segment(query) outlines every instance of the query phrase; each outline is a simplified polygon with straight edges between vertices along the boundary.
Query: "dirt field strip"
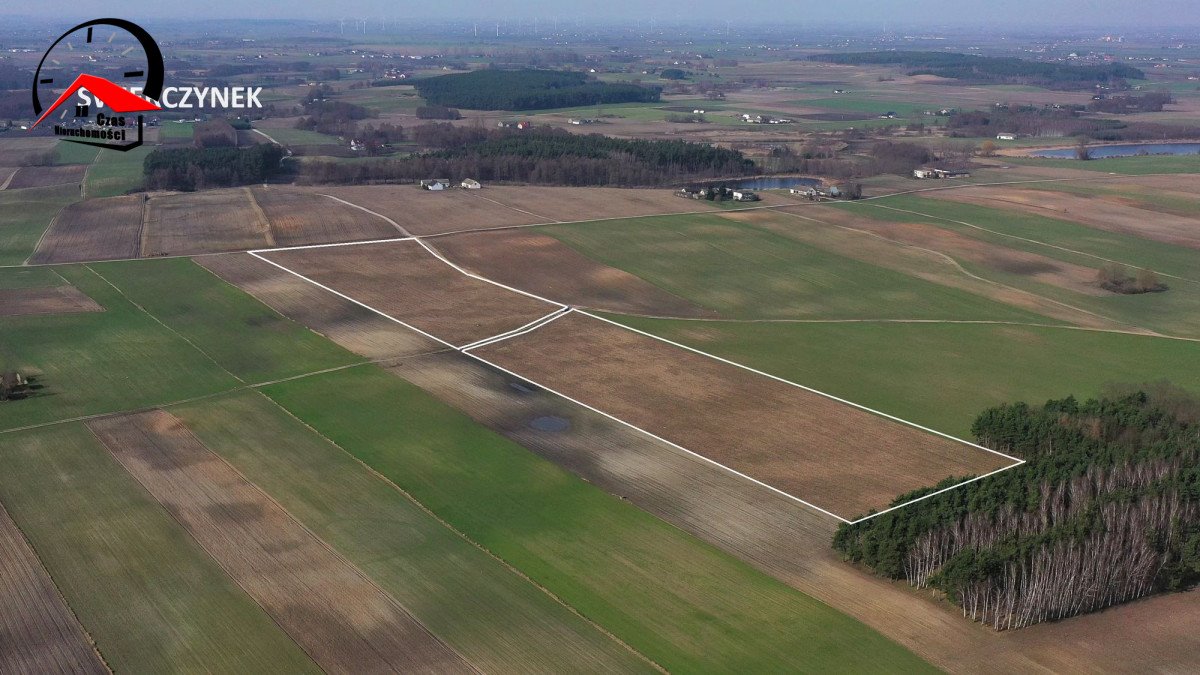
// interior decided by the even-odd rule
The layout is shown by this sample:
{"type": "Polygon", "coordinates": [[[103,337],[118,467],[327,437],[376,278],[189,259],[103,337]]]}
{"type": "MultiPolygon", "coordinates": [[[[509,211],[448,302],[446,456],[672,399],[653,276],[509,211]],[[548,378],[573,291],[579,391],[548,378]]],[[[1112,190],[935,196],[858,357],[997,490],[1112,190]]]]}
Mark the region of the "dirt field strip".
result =
{"type": "Polygon", "coordinates": [[[95,199],[72,203],[63,208],[47,229],[29,261],[35,263],[90,262],[100,260],[137,258],[140,254],[142,224],[144,207],[142,194],[95,199]]]}
{"type": "Polygon", "coordinates": [[[465,660],[428,631],[403,607],[228,464],[209,450],[175,417],[160,410],[140,414],[94,420],[87,424],[123,467],[172,514],[225,571],[327,672],[427,672],[454,673],[477,672],[465,660]]]}
{"type": "Polygon", "coordinates": [[[11,289],[0,289],[0,316],[48,315],[83,312],[97,312],[104,311],[103,307],[73,286],[58,286],[11,289]]]}
{"type": "Polygon", "coordinates": [[[405,325],[419,328],[421,333],[450,346],[464,345],[513,330],[545,314],[547,307],[566,308],[565,304],[537,296],[473,274],[456,265],[418,238],[356,249],[332,248],[328,253],[313,249],[282,251],[253,251],[251,255],[278,264],[287,271],[347,295],[372,310],[377,310],[405,325]]]}
{"type": "Polygon", "coordinates": [[[509,230],[472,233],[437,239],[436,248],[450,259],[480,275],[576,306],[623,313],[666,314],[705,317],[717,316],[716,312],[701,307],[623,270],[597,262],[549,235],[529,230],[509,230]]]}
{"type": "Polygon", "coordinates": [[[35,553],[4,507],[0,503],[0,673],[110,673],[90,640],[59,592],[35,553]]]}
{"type": "Polygon", "coordinates": [[[19,171],[19,168],[5,167],[0,168],[0,175],[4,176],[3,180],[0,184],[0,191],[7,189],[16,173],[19,171]]]}

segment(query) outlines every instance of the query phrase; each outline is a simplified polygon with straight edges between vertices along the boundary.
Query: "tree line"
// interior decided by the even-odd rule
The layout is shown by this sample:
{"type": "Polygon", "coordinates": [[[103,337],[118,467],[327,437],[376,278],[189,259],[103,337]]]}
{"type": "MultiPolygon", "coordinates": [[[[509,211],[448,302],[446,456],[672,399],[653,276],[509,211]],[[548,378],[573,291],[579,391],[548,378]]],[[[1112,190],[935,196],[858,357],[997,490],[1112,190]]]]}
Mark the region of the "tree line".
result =
{"type": "Polygon", "coordinates": [[[1120,62],[1098,65],[1075,65],[1066,63],[1033,61],[1012,57],[999,57],[928,51],[890,51],[817,54],[810,56],[811,60],[850,65],[875,64],[904,66],[910,68],[908,75],[928,74],[975,83],[996,83],[1029,84],[1061,89],[1086,89],[1098,84],[1125,86],[1123,81],[1127,79],[1145,79],[1145,72],[1120,62]]]}
{"type": "MultiPolygon", "coordinates": [[[[834,546],[848,560],[867,565],[880,575],[943,591],[969,617],[1001,631],[1082,614],[1158,592],[1191,588],[1200,577],[1200,403],[1176,388],[1161,383],[1132,390],[1112,390],[1101,398],[1081,402],[1071,397],[1036,406],[1020,403],[991,408],[979,416],[971,429],[980,443],[1026,460],[1023,465],[856,524],[842,525],[835,536],[834,546]]],[[[901,504],[961,481],[950,477],[940,484],[898,497],[893,504],[901,504]]]]}
{"type": "Polygon", "coordinates": [[[315,183],[408,182],[430,177],[474,178],[479,180],[581,186],[616,185],[629,186],[671,185],[693,179],[719,178],[754,173],[754,163],[737,151],[688,142],[615,139],[598,134],[576,135],[557,129],[485,129],[432,123],[411,130],[412,139],[430,151],[409,157],[353,163],[311,162],[303,165],[301,179],[315,183]]]}
{"type": "Polygon", "coordinates": [[[525,110],[574,107],[632,102],[652,102],[660,100],[661,88],[629,84],[605,83],[589,79],[587,73],[530,69],[510,70],[487,68],[470,72],[419,79],[414,82],[415,88],[428,104],[478,110],[525,110]]]}
{"type": "Polygon", "coordinates": [[[263,143],[244,149],[231,147],[180,148],[176,149],[158,148],[149,153],[144,160],[143,171],[147,188],[154,189],[189,191],[211,188],[261,183],[278,172],[284,152],[282,148],[272,143],[263,143]]]}

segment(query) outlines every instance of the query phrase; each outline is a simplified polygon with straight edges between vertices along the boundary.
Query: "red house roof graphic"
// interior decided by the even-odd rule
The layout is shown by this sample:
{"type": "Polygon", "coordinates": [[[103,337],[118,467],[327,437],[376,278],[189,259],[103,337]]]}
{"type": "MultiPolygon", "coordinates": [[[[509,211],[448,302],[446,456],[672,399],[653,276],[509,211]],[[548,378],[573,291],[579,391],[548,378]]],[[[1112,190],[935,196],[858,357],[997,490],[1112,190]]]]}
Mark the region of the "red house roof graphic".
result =
{"type": "Polygon", "coordinates": [[[55,102],[43,112],[30,128],[34,128],[71,96],[82,88],[86,89],[114,111],[118,113],[125,113],[160,110],[158,106],[101,77],[85,74],[81,74],[55,102]]]}

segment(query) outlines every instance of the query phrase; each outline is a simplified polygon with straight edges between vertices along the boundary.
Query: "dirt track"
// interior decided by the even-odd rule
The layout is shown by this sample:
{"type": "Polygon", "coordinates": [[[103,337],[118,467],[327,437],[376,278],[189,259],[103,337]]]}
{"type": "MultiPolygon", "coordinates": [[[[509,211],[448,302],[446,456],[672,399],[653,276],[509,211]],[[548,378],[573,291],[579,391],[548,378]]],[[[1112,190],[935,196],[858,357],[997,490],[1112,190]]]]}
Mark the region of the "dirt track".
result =
{"type": "Polygon", "coordinates": [[[91,421],[88,426],[132,476],[139,481],[226,571],[326,672],[364,673],[369,672],[471,672],[475,670],[362,573],[295,520],[287,512],[208,449],[175,417],[161,410],[91,421]]]}
{"type": "Polygon", "coordinates": [[[556,306],[466,276],[433,256],[413,240],[372,244],[269,252],[264,257],[455,345],[462,345],[516,328],[555,310],[556,306]]]}
{"type": "Polygon", "coordinates": [[[104,311],[101,306],[73,286],[58,286],[56,287],[44,287],[9,289],[0,289],[0,316],[40,315],[85,312],[95,312],[104,311]]]}
{"type": "Polygon", "coordinates": [[[474,350],[476,355],[813,504],[848,519],[887,507],[895,496],[954,476],[979,475],[1011,465],[1012,460],[906,426],[806,391],[580,314],[572,314],[532,333],[474,350]]]}
{"type": "Polygon", "coordinates": [[[0,673],[109,673],[84,631],[63,599],[38,558],[4,508],[0,504],[0,673]]]}

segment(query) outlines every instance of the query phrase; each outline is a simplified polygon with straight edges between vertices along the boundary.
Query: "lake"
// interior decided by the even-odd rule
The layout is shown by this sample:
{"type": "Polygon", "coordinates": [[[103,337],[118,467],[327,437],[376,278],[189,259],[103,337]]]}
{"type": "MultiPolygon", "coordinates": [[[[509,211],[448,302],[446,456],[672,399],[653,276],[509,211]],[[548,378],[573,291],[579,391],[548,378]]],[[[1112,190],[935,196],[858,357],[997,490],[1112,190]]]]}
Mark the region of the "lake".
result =
{"type": "MultiPolygon", "coordinates": [[[[1200,154],[1200,143],[1148,143],[1144,144],[1097,145],[1089,146],[1091,158],[1096,159],[1145,155],[1183,155],[1200,154]]],[[[1034,151],[1030,156],[1045,158],[1066,158],[1073,159],[1077,156],[1075,147],[1034,151]]]]}

